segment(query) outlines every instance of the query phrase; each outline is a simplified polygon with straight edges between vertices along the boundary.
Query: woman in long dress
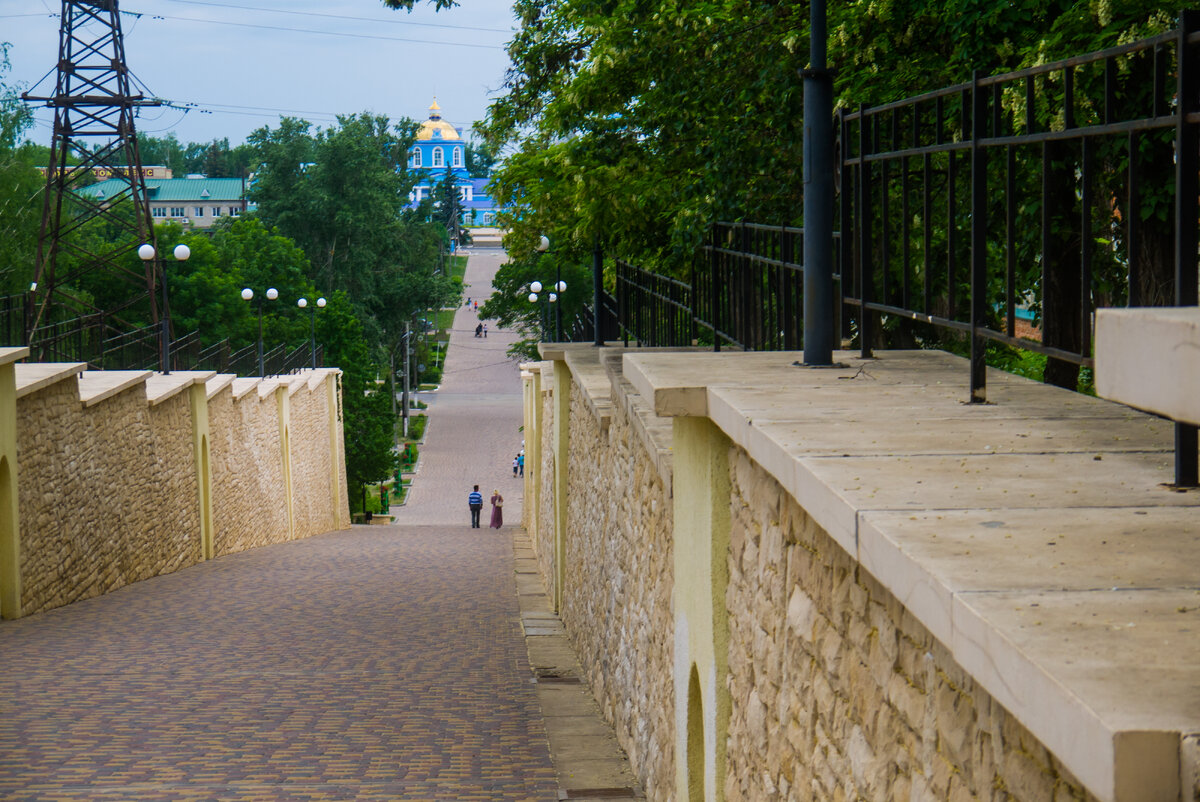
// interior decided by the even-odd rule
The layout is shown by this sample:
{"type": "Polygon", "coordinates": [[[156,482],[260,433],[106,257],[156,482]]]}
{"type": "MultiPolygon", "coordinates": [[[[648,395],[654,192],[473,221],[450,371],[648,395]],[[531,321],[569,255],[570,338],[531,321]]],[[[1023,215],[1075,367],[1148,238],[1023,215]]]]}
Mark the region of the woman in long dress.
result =
{"type": "Polygon", "coordinates": [[[502,511],[503,499],[498,490],[494,489],[492,497],[491,495],[492,512],[490,524],[490,528],[500,529],[502,525],[502,511]]]}

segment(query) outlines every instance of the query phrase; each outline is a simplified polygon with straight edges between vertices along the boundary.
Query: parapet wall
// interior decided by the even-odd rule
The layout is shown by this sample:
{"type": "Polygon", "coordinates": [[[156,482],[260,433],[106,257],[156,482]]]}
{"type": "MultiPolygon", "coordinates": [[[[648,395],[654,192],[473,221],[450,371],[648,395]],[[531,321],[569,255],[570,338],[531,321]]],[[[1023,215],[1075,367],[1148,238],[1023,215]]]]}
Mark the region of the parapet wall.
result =
{"type": "Polygon", "coordinates": [[[16,437],[0,454],[0,596],[5,618],[19,617],[100,595],[137,581],[175,571],[214,556],[348,526],[348,505],[342,463],[338,370],[324,370],[264,381],[196,372],[170,374],[84,371],[82,365],[19,364],[24,349],[6,349],[0,362],[0,414],[16,437]]]}
{"type": "Polygon", "coordinates": [[[1200,537],[1196,495],[1170,492],[1170,425],[1119,406],[998,374],[988,378],[992,405],[963,405],[967,373],[964,361],[936,352],[859,361],[842,371],[797,371],[797,354],[689,354],[549,345],[523,375],[541,386],[536,415],[527,404],[526,442],[537,442],[538,504],[526,509],[526,527],[537,533],[539,561],[592,689],[651,800],[1080,800],[1200,801],[1200,646],[1193,634],[1200,623],[1200,537]],[[570,388],[564,464],[553,463],[555,415],[565,415],[546,395],[552,373],[554,388],[570,388]],[[567,491],[558,508],[550,498],[558,472],[567,491]]]}

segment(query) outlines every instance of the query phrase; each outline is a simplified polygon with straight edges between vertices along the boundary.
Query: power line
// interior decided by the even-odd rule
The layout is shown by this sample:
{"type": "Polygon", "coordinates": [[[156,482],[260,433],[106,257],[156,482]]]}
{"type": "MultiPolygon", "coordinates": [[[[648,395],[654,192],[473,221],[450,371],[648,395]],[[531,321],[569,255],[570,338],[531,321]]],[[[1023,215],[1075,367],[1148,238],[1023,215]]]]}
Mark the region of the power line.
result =
{"type": "Polygon", "coordinates": [[[409,20],[386,20],[374,18],[279,9],[274,9],[251,6],[235,6],[221,3],[207,2],[203,0],[170,0],[175,3],[241,10],[326,18],[365,22],[440,28],[458,30],[503,33],[507,34],[512,33],[511,29],[504,29],[453,25],[434,23],[417,22],[409,20]]]}
{"type": "Polygon", "coordinates": [[[440,41],[387,36],[295,28],[284,26],[277,26],[209,19],[155,15],[154,19],[181,21],[259,29],[302,33],[350,38],[365,39],[444,46],[469,47],[473,48],[503,50],[504,46],[500,45],[440,41]]]}

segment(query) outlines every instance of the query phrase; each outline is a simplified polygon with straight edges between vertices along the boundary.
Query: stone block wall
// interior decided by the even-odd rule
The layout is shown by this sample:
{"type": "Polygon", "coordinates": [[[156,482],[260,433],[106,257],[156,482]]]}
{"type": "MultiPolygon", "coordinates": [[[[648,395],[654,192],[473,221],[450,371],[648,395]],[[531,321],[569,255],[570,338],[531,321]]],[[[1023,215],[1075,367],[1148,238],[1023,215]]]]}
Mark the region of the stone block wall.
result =
{"type": "Polygon", "coordinates": [[[319,385],[314,391],[307,384],[292,395],[290,402],[290,442],[294,498],[293,513],[295,538],[303,538],[335,529],[337,518],[333,501],[337,496],[331,478],[333,456],[329,448],[328,425],[330,414],[327,395],[319,385]]]}
{"type": "MultiPolygon", "coordinates": [[[[33,385],[0,413],[14,416],[17,435],[17,538],[19,558],[14,577],[0,577],[20,588],[18,615],[28,615],[113,591],[128,584],[201,562],[201,476],[196,457],[197,432],[204,432],[203,417],[193,420],[191,388],[165,393],[150,404],[144,379],[85,405],[81,398],[79,374],[68,370],[53,380],[33,385]]],[[[286,385],[260,398],[257,386],[236,399],[228,383],[208,399],[207,431],[212,482],[210,492],[215,556],[288,539],[288,488],[284,477],[278,393],[288,393],[286,385]]],[[[331,460],[344,462],[340,419],[331,414],[328,382],[337,380],[335,372],[294,387],[289,399],[291,496],[296,515],[295,537],[317,534],[349,523],[343,464],[336,472],[331,460]],[[331,425],[337,449],[331,454],[331,425]],[[335,474],[342,482],[333,488],[335,474]]]]}
{"type": "Polygon", "coordinates": [[[256,388],[237,399],[228,386],[210,404],[211,454],[214,506],[214,555],[219,556],[289,539],[286,500],[281,490],[284,482],[277,402],[272,393],[261,399],[256,388]]]}
{"type": "Polygon", "coordinates": [[[542,461],[534,478],[538,485],[537,508],[536,513],[538,517],[536,553],[549,596],[556,599],[555,545],[554,538],[554,482],[555,460],[553,444],[554,413],[553,394],[545,389],[553,386],[551,372],[543,370],[542,381],[543,392],[537,402],[541,404],[541,431],[536,434],[540,441],[540,453],[542,461]]]}
{"type": "Polygon", "coordinates": [[[727,749],[726,800],[964,800],[1090,800],[1094,799],[1023,726],[974,682],[919,622],[817,525],[781,486],[740,448],[729,450],[733,490],[727,601],[730,628],[729,677],[732,708],[727,749]]]}
{"type": "Polygon", "coordinates": [[[627,411],[616,413],[604,432],[577,382],[572,384],[570,411],[571,456],[568,474],[569,513],[562,617],[596,699],[643,784],[649,799],[667,800],[675,797],[673,651],[671,505],[664,483],[633,430],[627,411]]]}
{"type": "Polygon", "coordinates": [[[178,494],[188,475],[195,479],[190,422],[178,438],[169,428],[189,416],[186,395],[176,404],[172,398],[155,410],[148,407],[144,386],[138,384],[95,406],[86,407],[80,402],[78,380],[74,374],[17,401],[19,529],[21,569],[21,608],[27,615],[106,593],[131,583],[184,567],[199,561],[199,539],[187,536],[198,529],[198,503],[193,484],[183,499],[178,494]]]}

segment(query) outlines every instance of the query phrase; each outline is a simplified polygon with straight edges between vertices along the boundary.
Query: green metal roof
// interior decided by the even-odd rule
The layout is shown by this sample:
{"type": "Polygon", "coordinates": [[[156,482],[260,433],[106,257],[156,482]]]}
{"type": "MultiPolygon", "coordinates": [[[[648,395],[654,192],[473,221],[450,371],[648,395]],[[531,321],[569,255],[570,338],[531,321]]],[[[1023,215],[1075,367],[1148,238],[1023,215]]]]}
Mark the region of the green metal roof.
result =
{"type": "MultiPolygon", "coordinates": [[[[161,202],[194,203],[200,204],[218,201],[226,202],[240,200],[243,193],[243,183],[241,178],[173,178],[169,179],[146,179],[150,203],[161,202]]],[[[122,191],[128,191],[128,182],[121,179],[107,179],[80,190],[81,194],[87,194],[101,199],[112,196],[122,191]]]]}

